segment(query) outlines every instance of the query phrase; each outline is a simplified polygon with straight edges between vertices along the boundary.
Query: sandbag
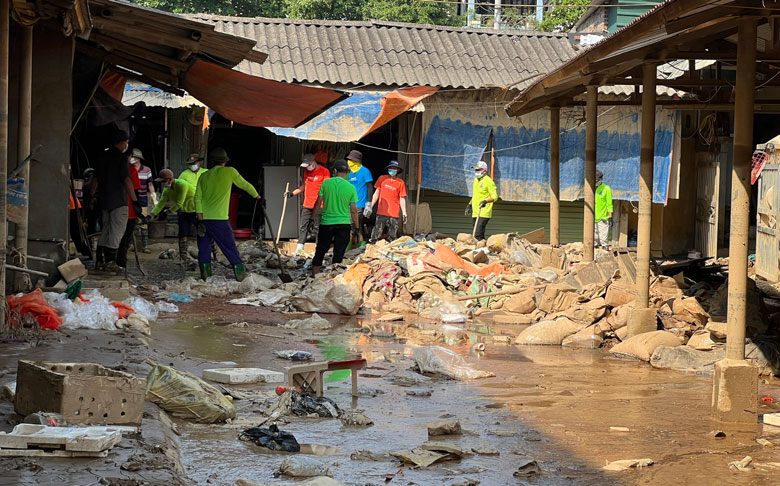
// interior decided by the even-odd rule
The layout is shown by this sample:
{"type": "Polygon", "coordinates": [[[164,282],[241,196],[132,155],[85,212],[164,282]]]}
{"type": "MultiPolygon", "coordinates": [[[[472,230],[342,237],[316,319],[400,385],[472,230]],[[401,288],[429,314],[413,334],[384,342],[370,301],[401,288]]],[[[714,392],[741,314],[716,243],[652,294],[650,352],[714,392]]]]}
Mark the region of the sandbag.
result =
{"type": "Polygon", "coordinates": [[[575,288],[568,284],[564,283],[559,283],[546,286],[542,296],[538,304],[538,308],[546,313],[550,313],[567,310],[577,302],[578,298],[575,288]]]}
{"type": "Polygon", "coordinates": [[[613,354],[623,356],[633,357],[641,360],[648,361],[657,347],[662,346],[675,347],[681,345],[680,339],[672,333],[665,331],[653,331],[634,336],[614,346],[610,351],[613,354]]]}
{"type": "Polygon", "coordinates": [[[309,477],[324,476],[333,477],[329,468],[320,462],[310,457],[298,455],[287,458],[281,464],[279,472],[283,475],[295,477],[309,477]]]}
{"type": "Polygon", "coordinates": [[[232,402],[215,388],[201,379],[189,373],[148,361],[153,367],[147,378],[146,398],[176,417],[192,420],[198,423],[210,423],[223,422],[236,417],[236,409],[232,402]]]}
{"type": "Polygon", "coordinates": [[[565,317],[553,320],[542,321],[527,328],[515,339],[515,344],[532,345],[560,345],[565,338],[583,329],[587,325],[581,322],[573,321],[565,317]]]}
{"type": "Polygon", "coordinates": [[[611,307],[616,307],[636,301],[635,287],[628,282],[621,280],[616,280],[607,288],[606,297],[605,295],[606,304],[611,307]]]}
{"type": "Polygon", "coordinates": [[[692,348],[696,350],[706,351],[712,350],[715,345],[715,341],[712,340],[710,331],[705,330],[699,330],[694,332],[687,342],[687,346],[692,348]]]}
{"type": "Polygon", "coordinates": [[[695,297],[688,297],[686,298],[676,298],[671,301],[671,309],[674,315],[674,317],[688,323],[698,327],[702,327],[706,325],[710,316],[702,307],[695,297]]]}
{"type": "Polygon", "coordinates": [[[716,362],[725,358],[725,348],[712,351],[702,351],[686,346],[658,346],[654,351],[650,359],[650,363],[654,368],[684,371],[690,371],[700,373],[712,373],[716,362]]]}
{"type": "Polygon", "coordinates": [[[428,373],[437,374],[456,380],[468,380],[495,376],[494,373],[475,369],[469,366],[462,357],[445,348],[437,346],[428,346],[424,347],[419,347],[414,349],[413,356],[422,374],[428,373]]]}
{"type": "Polygon", "coordinates": [[[328,314],[339,314],[356,315],[363,302],[363,294],[360,286],[346,282],[343,277],[336,277],[332,282],[322,279],[316,280],[302,291],[301,295],[289,298],[296,309],[305,312],[316,312],[328,314]]]}
{"type": "Polygon", "coordinates": [[[532,312],[536,309],[535,296],[535,292],[533,288],[526,288],[513,295],[503,303],[502,309],[506,311],[522,314],[528,314],[532,312]]]}
{"type": "Polygon", "coordinates": [[[600,347],[603,342],[603,332],[597,324],[593,324],[565,338],[562,342],[562,346],[580,348],[594,349],[600,347]]]}
{"type": "Polygon", "coordinates": [[[581,304],[580,304],[568,310],[564,310],[563,313],[572,320],[581,321],[589,325],[604,317],[606,313],[606,307],[605,298],[600,297],[581,304]]]}
{"type": "Polygon", "coordinates": [[[606,320],[607,328],[601,328],[605,331],[613,330],[614,331],[626,327],[634,306],[634,302],[633,301],[626,304],[623,304],[612,309],[612,311],[606,320]]]}

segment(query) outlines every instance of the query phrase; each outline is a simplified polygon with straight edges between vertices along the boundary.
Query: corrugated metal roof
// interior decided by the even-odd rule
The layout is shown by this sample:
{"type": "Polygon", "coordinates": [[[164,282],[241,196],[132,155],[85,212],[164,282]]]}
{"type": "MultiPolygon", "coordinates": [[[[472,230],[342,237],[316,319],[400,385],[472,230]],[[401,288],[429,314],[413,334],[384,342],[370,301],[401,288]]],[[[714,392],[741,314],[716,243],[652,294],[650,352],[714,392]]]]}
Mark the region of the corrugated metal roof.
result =
{"type": "Polygon", "coordinates": [[[497,30],[383,22],[366,22],[227,17],[195,14],[191,18],[213,23],[216,30],[257,40],[257,49],[270,54],[263,65],[244,61],[236,67],[243,72],[279,81],[349,88],[367,87],[384,88],[423,85],[445,88],[481,88],[511,86],[521,90],[539,77],[552,71],[577,54],[564,34],[516,30],[497,30]]]}

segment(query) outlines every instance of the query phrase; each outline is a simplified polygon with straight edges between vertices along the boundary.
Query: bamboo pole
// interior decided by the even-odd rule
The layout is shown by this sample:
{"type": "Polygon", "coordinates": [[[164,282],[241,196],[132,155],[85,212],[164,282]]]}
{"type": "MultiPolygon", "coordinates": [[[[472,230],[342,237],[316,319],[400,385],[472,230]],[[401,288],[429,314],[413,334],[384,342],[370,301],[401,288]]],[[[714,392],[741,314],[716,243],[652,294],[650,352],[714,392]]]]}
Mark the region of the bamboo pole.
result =
{"type": "Polygon", "coordinates": [[[754,17],[739,20],[738,47],[735,95],[734,134],[730,234],[726,357],[735,360],[745,360],[747,274],[748,262],[749,213],[751,187],[750,182],[755,91],[756,53],[757,22],[754,17]]]}
{"type": "MultiPolygon", "coordinates": [[[[5,302],[6,276],[5,265],[6,257],[7,235],[6,208],[7,194],[8,139],[8,89],[9,67],[10,0],[0,0],[0,295],[5,302]]],[[[5,306],[0,304],[0,325],[5,323],[5,306]]]]}
{"type": "MultiPolygon", "coordinates": [[[[33,26],[20,26],[19,30],[21,34],[20,51],[19,97],[18,104],[17,158],[21,164],[30,153],[31,143],[31,114],[33,30],[33,26]]],[[[21,265],[26,267],[26,258],[28,243],[28,239],[30,176],[30,165],[26,164],[18,175],[24,179],[28,197],[28,203],[24,208],[21,222],[16,224],[14,245],[22,258],[21,265]]],[[[23,290],[30,278],[24,273],[18,271],[15,276],[15,282],[14,287],[18,290],[23,290]]]]}
{"type": "Polygon", "coordinates": [[[595,190],[598,120],[598,94],[596,86],[591,85],[587,86],[586,102],[586,129],[585,152],[584,197],[583,249],[583,262],[594,262],[595,200],[595,190]]]}
{"type": "Polygon", "coordinates": [[[560,143],[560,107],[552,107],[550,110],[550,208],[550,245],[555,246],[560,245],[560,143]]]}

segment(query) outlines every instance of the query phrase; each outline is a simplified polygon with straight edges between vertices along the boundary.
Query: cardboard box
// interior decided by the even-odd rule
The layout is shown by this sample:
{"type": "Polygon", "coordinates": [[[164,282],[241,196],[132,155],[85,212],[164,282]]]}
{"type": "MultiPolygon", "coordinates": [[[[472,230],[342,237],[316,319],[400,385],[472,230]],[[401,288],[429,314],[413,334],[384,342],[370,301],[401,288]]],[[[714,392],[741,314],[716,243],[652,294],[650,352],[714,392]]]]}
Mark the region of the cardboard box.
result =
{"type": "Polygon", "coordinates": [[[68,261],[57,267],[65,282],[69,283],[87,276],[88,271],[79,258],[68,261]]]}
{"type": "Polygon", "coordinates": [[[100,425],[137,425],[141,423],[146,389],[146,379],[136,377],[128,373],[112,370],[94,363],[76,363],[36,362],[21,360],[18,364],[15,409],[18,414],[25,416],[37,412],[53,412],[62,414],[69,424],[100,425]]]}

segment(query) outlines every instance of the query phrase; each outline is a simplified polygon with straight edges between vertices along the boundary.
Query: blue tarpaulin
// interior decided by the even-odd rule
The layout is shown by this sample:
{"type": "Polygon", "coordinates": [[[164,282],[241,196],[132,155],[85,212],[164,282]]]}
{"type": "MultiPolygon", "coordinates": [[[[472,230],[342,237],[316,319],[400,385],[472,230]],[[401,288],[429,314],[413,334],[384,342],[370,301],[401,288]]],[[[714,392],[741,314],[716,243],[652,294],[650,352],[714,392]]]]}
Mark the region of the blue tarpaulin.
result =
{"type": "MultiPolygon", "coordinates": [[[[494,177],[500,198],[508,201],[549,202],[549,174],[550,133],[545,116],[536,116],[534,125],[504,126],[495,123],[492,128],[495,163],[494,177]]],[[[471,195],[473,172],[470,167],[481,158],[482,152],[487,145],[490,128],[452,120],[436,115],[423,135],[423,187],[465,196],[471,195]],[[461,155],[458,157],[442,157],[431,154],[461,155]]],[[[604,174],[604,182],[612,187],[614,199],[638,201],[639,179],[640,125],[637,109],[623,109],[599,118],[600,127],[597,150],[597,166],[604,174]]],[[[560,167],[560,195],[562,200],[572,201],[583,198],[585,125],[561,133],[560,167]]],[[[653,202],[665,204],[667,197],[674,147],[675,113],[670,111],[659,111],[656,127],[653,202]]]]}

